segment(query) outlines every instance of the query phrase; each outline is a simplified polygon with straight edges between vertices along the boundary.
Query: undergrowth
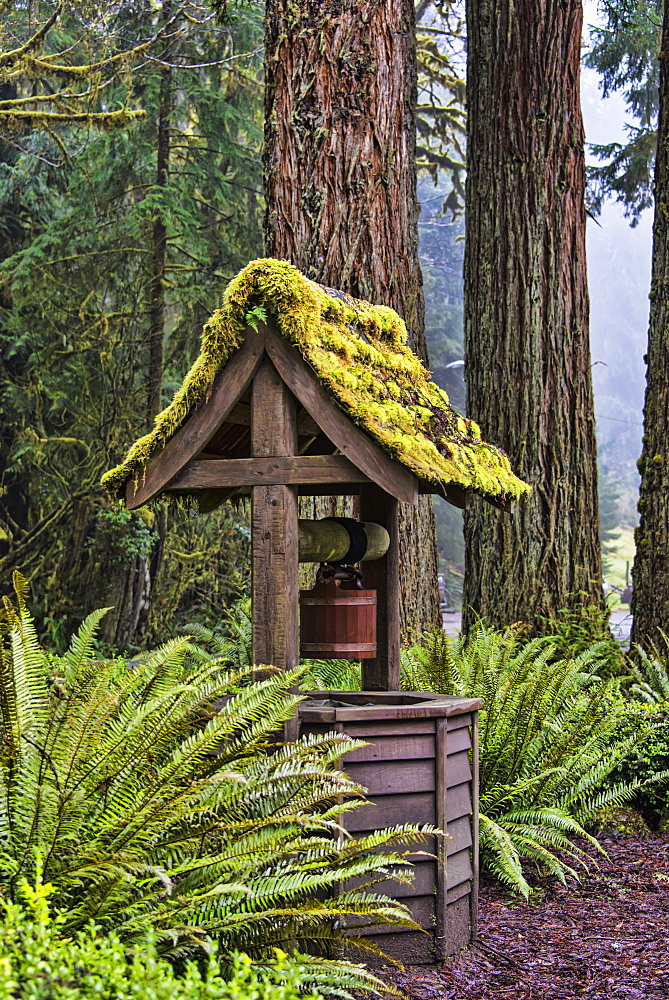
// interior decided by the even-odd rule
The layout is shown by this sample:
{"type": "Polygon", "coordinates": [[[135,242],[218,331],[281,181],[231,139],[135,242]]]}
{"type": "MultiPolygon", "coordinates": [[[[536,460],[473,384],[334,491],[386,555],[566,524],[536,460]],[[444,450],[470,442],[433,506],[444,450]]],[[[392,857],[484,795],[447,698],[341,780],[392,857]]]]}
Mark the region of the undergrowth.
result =
{"type": "MultiPolygon", "coordinates": [[[[406,906],[374,890],[375,882],[412,876],[403,849],[432,828],[398,827],[352,839],[341,827],[342,812],[365,807],[364,789],[337,768],[342,755],[361,744],[341,734],[304,737],[295,743],[277,745],[277,734],[296,709],[301,671],[276,672],[255,682],[249,669],[219,656],[196,658],[190,638],[177,639],[128,663],[92,660],[96,630],[105,610],[90,614],[74,637],[65,656],[53,659],[40,645],[26,602],[25,583],[17,574],[15,604],[6,597],[0,617],[0,722],[0,899],[17,904],[37,854],[44,859],[44,878],[53,888],[53,906],[61,913],[63,933],[74,936],[92,921],[129,945],[152,932],[160,954],[181,954],[200,950],[208,937],[216,940],[221,959],[243,950],[257,962],[271,959],[275,947],[290,951],[312,944],[320,954],[346,933],[347,947],[374,951],[373,941],[357,933],[367,923],[416,927],[406,906]],[[345,888],[354,879],[364,883],[360,889],[345,888]]],[[[359,987],[370,987],[369,975],[359,967],[359,987]]],[[[332,981],[338,981],[342,967],[336,962],[329,967],[332,981]]]]}
{"type": "Polygon", "coordinates": [[[527,640],[517,627],[496,631],[479,624],[465,637],[454,640],[437,631],[426,635],[422,644],[404,653],[402,684],[406,690],[432,691],[462,697],[479,697],[484,700],[480,716],[480,842],[483,865],[511,889],[527,897],[530,889],[523,870],[523,862],[533,862],[541,871],[554,873],[563,883],[568,876],[576,877],[586,858],[577,838],[599,846],[585,828],[598,810],[630,801],[642,786],[661,780],[662,775],[627,775],[624,780],[610,782],[610,776],[653,729],[650,720],[640,720],[633,731],[623,729],[629,712],[618,678],[603,679],[599,672],[607,665],[608,642],[594,643],[578,654],[564,659],[550,636],[527,640]]]}
{"type": "MultiPolygon", "coordinates": [[[[316,991],[320,977],[318,968],[278,950],[273,959],[258,967],[247,954],[234,952],[223,965],[219,960],[215,943],[209,941],[196,960],[183,961],[177,975],[172,963],[161,957],[152,934],[128,947],[115,933],[90,923],[70,937],[63,933],[63,915],[51,911],[50,900],[55,888],[43,880],[42,859],[38,856],[33,880],[22,879],[18,902],[0,901],[0,1000],[12,1000],[18,996],[26,1000],[162,1000],[320,1000],[322,994],[316,991]]],[[[328,991],[345,998],[352,996],[346,987],[340,988],[326,975],[322,984],[328,991]]],[[[357,985],[353,968],[352,985],[357,985]]]]}

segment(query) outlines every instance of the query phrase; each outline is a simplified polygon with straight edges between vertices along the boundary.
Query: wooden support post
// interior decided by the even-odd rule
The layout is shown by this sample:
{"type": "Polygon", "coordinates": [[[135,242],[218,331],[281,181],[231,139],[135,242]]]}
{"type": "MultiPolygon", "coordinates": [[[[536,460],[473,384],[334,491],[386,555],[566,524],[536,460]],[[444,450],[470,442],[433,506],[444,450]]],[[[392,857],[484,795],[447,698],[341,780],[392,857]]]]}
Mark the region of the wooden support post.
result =
{"type": "Polygon", "coordinates": [[[471,736],[472,774],[471,784],[472,794],[472,868],[473,874],[470,899],[471,909],[471,942],[475,943],[478,935],[478,903],[480,872],[479,847],[479,740],[478,711],[473,711],[471,736]]]}
{"type": "Polygon", "coordinates": [[[363,587],[377,590],[377,658],[362,661],[362,690],[396,691],[400,689],[400,582],[399,571],[398,500],[374,484],[360,486],[360,520],[373,521],[383,526],[390,536],[390,546],[385,556],[364,566],[363,587]]]}
{"type": "MultiPolygon", "coordinates": [[[[297,487],[281,485],[264,485],[252,487],[252,584],[253,656],[255,664],[270,664],[282,669],[290,669],[298,664],[298,532],[297,487]]],[[[252,394],[252,453],[254,457],[279,457],[296,455],[297,449],[296,402],[269,359],[265,358],[254,378],[252,394]]],[[[284,727],[285,739],[296,739],[298,722],[297,716],[284,727]]]]}
{"type": "MultiPolygon", "coordinates": [[[[438,837],[436,851],[437,860],[436,865],[437,873],[436,888],[435,959],[440,962],[445,959],[448,951],[447,942],[448,928],[447,924],[448,906],[447,900],[448,886],[448,840],[444,837],[438,837]]],[[[435,767],[436,773],[436,825],[446,834],[447,830],[448,804],[448,717],[436,719],[435,767]]]]}

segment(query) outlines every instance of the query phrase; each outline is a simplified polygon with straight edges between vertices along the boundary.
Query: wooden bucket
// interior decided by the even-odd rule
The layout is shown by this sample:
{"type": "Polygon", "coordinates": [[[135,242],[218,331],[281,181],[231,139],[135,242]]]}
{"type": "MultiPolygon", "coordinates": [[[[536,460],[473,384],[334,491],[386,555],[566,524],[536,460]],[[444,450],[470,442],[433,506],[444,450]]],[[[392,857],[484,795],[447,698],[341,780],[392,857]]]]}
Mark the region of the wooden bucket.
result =
{"type": "Polygon", "coordinates": [[[345,659],[356,660],[376,657],[376,591],[336,586],[334,582],[317,582],[311,591],[300,591],[300,652],[303,657],[321,659],[345,659]]]}

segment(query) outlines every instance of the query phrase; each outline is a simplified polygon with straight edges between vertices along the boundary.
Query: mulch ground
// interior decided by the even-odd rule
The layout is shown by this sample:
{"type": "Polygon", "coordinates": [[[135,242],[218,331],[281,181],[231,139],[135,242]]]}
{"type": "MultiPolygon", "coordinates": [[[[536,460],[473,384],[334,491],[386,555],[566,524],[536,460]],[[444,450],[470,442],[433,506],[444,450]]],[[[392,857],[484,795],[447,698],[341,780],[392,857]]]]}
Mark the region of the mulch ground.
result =
{"type": "Polygon", "coordinates": [[[601,840],[610,857],[593,855],[589,873],[566,889],[556,880],[543,881],[529,904],[516,903],[496,885],[483,884],[480,895],[480,933],[476,947],[451,959],[443,967],[415,967],[404,973],[384,971],[383,976],[415,1000],[563,1000],[616,998],[630,1000],[669,1000],[669,836],[656,836],[640,839],[601,840]]]}

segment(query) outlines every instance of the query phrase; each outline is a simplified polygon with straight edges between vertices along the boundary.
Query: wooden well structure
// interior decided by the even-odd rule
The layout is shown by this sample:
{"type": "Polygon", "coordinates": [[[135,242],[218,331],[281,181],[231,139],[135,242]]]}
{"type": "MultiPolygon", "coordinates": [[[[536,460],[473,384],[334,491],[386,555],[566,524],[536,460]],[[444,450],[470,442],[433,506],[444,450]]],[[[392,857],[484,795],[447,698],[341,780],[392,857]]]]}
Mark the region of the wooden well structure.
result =
{"type": "MultiPolygon", "coordinates": [[[[383,949],[410,964],[438,961],[469,942],[475,934],[478,861],[477,756],[477,700],[400,692],[400,584],[398,515],[400,504],[416,504],[421,492],[436,492],[462,507],[471,490],[502,506],[524,490],[499,451],[487,444],[479,454],[476,425],[458,482],[431,477],[388,452],[381,431],[374,433],[355,419],[314,362],[313,344],[319,321],[312,318],[309,337],[312,351],[302,350],[294,332],[287,336],[284,312],[290,281],[323,299],[323,314],[332,307],[353,343],[370,343],[375,327],[355,319],[366,304],[308,282],[285,262],[258,261],[238,276],[250,278],[243,307],[262,302],[272,317],[244,324],[229,288],[220,317],[237,323],[237,346],[214,368],[206,389],[177,398],[164,414],[176,417],[168,431],[165,415],[156,421],[156,431],[132,450],[123,464],[106,477],[109,490],[122,492],[128,509],[137,508],[161,496],[196,494],[202,511],[239,496],[251,499],[253,662],[289,669],[299,660],[298,583],[298,499],[302,496],[358,496],[358,518],[381,525],[389,533],[389,547],[382,557],[365,564],[364,586],[377,592],[377,655],[362,661],[362,692],[315,692],[309,695],[287,736],[336,730],[369,740],[369,746],[348,755],[341,765],[368,789],[372,805],[348,815],[351,833],[403,823],[433,823],[451,836],[428,846],[435,858],[417,857],[414,888],[392,884],[388,890],[404,898],[425,933],[386,928],[373,928],[383,949]],[[488,464],[488,494],[476,480],[476,455],[488,464]],[[469,463],[473,471],[471,484],[465,479],[469,463]]],[[[411,352],[399,345],[404,359],[411,352]]]]}

